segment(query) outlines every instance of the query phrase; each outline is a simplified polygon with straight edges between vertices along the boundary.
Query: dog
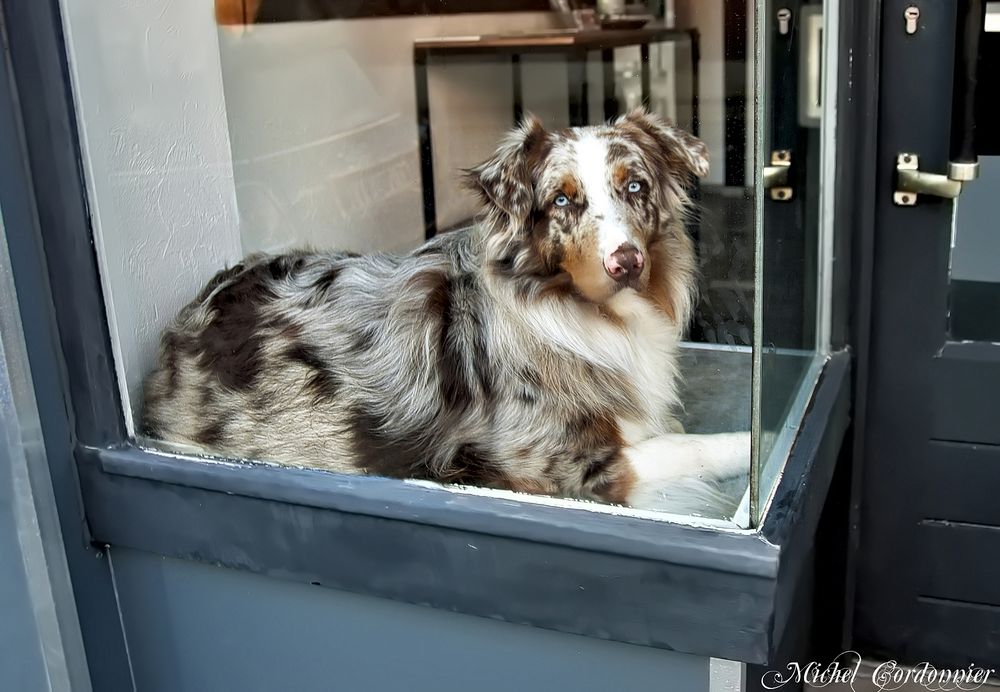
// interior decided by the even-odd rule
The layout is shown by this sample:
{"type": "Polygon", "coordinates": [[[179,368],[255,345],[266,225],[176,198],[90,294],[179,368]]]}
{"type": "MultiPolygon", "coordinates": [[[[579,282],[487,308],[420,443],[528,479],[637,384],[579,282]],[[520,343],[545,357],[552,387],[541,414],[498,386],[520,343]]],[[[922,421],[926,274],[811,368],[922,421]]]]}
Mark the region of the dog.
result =
{"type": "Polygon", "coordinates": [[[482,206],[473,226],[439,235],[407,255],[308,252],[254,256],[216,275],[163,333],[157,364],[145,383],[143,421],[146,436],[225,455],[330,470],[509,490],[681,513],[730,514],[736,500],[722,496],[716,482],[749,472],[749,432],[685,435],[679,423],[677,349],[693,308],[696,272],[694,247],[684,227],[691,181],[708,173],[708,151],[699,139],[640,109],[604,125],[548,131],[533,117],[511,132],[488,160],[464,173],[482,206]]]}

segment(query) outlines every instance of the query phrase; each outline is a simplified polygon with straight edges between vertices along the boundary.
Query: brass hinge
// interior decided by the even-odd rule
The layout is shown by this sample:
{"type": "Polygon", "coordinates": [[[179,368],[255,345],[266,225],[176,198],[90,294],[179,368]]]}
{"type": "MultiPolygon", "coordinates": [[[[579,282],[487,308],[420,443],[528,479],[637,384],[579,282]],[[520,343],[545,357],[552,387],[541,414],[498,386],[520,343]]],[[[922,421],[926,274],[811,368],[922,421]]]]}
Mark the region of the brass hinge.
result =
{"type": "Polygon", "coordinates": [[[771,152],[771,165],[763,167],[763,185],[765,189],[769,190],[770,198],[775,201],[790,201],[793,197],[793,190],[788,183],[788,176],[791,163],[791,150],[776,150],[771,152]]]}
{"type": "Polygon", "coordinates": [[[958,198],[963,188],[963,184],[975,179],[978,175],[978,163],[950,163],[948,175],[924,172],[919,170],[919,156],[912,153],[899,153],[896,162],[896,188],[893,194],[894,204],[901,206],[912,206],[916,204],[919,195],[928,195],[950,199],[958,198]]]}

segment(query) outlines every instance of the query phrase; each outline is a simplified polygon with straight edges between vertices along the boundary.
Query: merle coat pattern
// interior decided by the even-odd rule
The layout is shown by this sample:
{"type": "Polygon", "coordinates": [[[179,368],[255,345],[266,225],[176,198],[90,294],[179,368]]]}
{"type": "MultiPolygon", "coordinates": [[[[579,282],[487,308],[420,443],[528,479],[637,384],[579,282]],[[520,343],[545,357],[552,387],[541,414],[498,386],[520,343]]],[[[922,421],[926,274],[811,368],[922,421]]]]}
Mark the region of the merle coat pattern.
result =
{"type": "Polygon", "coordinates": [[[692,244],[683,228],[689,180],[708,173],[707,151],[699,140],[640,110],[608,125],[548,132],[533,118],[509,135],[490,159],[467,172],[468,184],[482,198],[482,214],[471,228],[441,235],[406,255],[295,252],[279,256],[253,256],[216,276],[163,334],[158,363],[146,382],[143,421],[146,434],[172,443],[229,455],[346,472],[432,480],[686,512],[725,511],[712,481],[748,472],[748,434],[684,435],[673,416],[678,408],[676,351],[692,309],[695,267],[692,244]]]}

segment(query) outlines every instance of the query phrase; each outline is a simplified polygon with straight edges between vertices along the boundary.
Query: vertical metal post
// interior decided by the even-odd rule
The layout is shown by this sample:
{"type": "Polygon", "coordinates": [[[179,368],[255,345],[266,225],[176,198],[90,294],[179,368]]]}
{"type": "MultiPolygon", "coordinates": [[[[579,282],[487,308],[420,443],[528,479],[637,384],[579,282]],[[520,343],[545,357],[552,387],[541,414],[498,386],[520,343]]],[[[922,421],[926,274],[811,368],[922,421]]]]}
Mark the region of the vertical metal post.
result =
{"type": "Polygon", "coordinates": [[[428,56],[426,50],[416,49],[414,53],[414,69],[419,153],[425,234],[425,238],[432,238],[437,232],[431,130],[428,87],[428,56]]]}
{"type": "Polygon", "coordinates": [[[570,126],[581,127],[589,124],[589,109],[587,75],[587,61],[588,55],[585,50],[568,54],[567,59],[569,116],[570,126]]]}
{"type": "Polygon", "coordinates": [[[650,58],[650,46],[648,42],[644,42],[640,46],[641,95],[643,107],[649,108],[651,93],[650,58]]]}
{"type": "Polygon", "coordinates": [[[604,117],[605,121],[609,121],[616,117],[619,113],[619,105],[615,90],[616,86],[614,67],[614,50],[610,48],[600,50],[601,54],[603,74],[603,103],[604,117]]]}
{"type": "Polygon", "coordinates": [[[952,120],[949,176],[953,173],[952,169],[958,166],[956,178],[964,181],[973,179],[978,173],[978,161],[976,143],[976,98],[979,72],[980,52],[980,41],[985,29],[986,7],[982,0],[961,0],[958,4],[957,33],[955,44],[955,55],[952,120]]]}
{"type": "Polygon", "coordinates": [[[516,125],[522,121],[524,116],[521,56],[516,53],[512,53],[511,58],[513,109],[513,120],[516,125]]]}
{"type": "Polygon", "coordinates": [[[691,130],[694,135],[699,136],[700,126],[699,97],[700,93],[699,67],[700,63],[700,37],[697,30],[692,30],[690,37],[690,44],[692,71],[692,98],[691,107],[692,119],[691,130]]]}

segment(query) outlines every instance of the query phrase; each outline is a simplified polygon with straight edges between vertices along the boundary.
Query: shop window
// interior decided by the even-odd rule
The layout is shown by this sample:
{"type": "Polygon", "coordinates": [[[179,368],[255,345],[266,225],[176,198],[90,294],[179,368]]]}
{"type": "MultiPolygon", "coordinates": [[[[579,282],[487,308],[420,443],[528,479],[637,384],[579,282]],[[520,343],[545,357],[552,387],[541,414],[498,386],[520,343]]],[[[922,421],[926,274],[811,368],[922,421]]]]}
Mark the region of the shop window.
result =
{"type": "Polygon", "coordinates": [[[200,456],[221,456],[444,483],[459,492],[516,493],[520,500],[561,505],[585,499],[593,510],[747,529],[760,520],[826,354],[831,123],[825,107],[837,84],[823,55],[821,4],[790,18],[750,3],[678,1],[615,9],[610,2],[565,15],[535,1],[471,3],[458,13],[431,3],[340,3],[196,2],[115,6],[62,0],[73,84],[98,256],[127,424],[140,444],[200,456]],[[600,245],[616,233],[632,233],[614,248],[600,245]],[[502,284],[501,294],[482,283],[486,274],[502,284]]]}

